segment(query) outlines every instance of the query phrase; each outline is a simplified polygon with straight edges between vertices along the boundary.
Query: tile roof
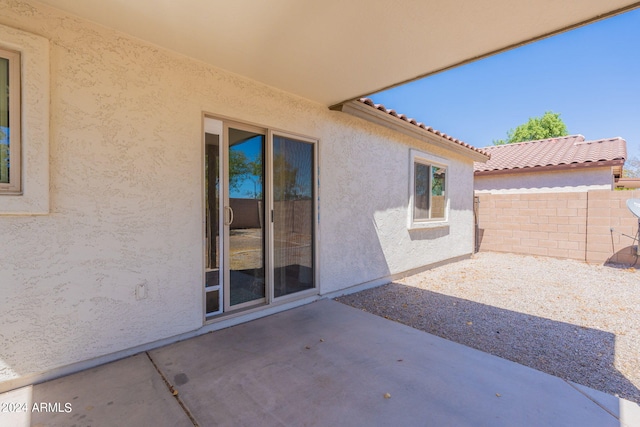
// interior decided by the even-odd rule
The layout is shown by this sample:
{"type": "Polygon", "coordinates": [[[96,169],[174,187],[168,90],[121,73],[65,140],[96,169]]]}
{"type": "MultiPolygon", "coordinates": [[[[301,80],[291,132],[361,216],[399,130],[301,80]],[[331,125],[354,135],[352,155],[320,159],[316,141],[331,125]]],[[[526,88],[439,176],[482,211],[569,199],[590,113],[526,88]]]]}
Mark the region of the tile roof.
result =
{"type": "Polygon", "coordinates": [[[486,163],[474,162],[474,171],[477,173],[540,168],[538,167],[587,166],[601,162],[613,162],[623,164],[627,156],[626,149],[626,141],[619,137],[589,141],[585,141],[585,137],[581,135],[572,135],[568,136],[496,146],[485,147],[484,150],[492,156],[486,163]]]}
{"type": "Polygon", "coordinates": [[[387,109],[383,104],[376,104],[369,98],[361,98],[356,101],[388,114],[433,134],[434,134],[461,146],[484,155],[488,156],[488,153],[482,149],[477,148],[471,145],[453,137],[415,120],[403,114],[398,114],[394,109],[387,109]]]}

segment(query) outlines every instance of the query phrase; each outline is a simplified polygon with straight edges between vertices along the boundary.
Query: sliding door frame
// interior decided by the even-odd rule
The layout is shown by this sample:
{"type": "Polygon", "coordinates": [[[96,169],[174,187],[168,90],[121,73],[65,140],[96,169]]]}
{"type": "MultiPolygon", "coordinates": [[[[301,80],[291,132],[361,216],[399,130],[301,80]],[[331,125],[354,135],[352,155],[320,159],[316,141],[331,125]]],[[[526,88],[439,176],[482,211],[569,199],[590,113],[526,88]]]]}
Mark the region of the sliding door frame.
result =
{"type": "Polygon", "coordinates": [[[268,272],[270,285],[268,289],[270,297],[270,301],[279,302],[283,302],[311,295],[317,294],[319,289],[318,282],[318,247],[318,228],[319,224],[318,209],[318,193],[319,189],[318,180],[318,139],[278,130],[270,130],[268,139],[269,155],[270,159],[269,168],[269,201],[268,205],[271,218],[269,222],[269,232],[270,240],[268,241],[269,249],[268,253],[269,261],[269,265],[268,272]],[[278,136],[306,143],[311,144],[313,148],[312,183],[313,188],[312,201],[312,214],[313,218],[312,225],[313,229],[312,234],[312,241],[313,287],[309,289],[282,296],[276,298],[274,294],[275,287],[274,268],[275,264],[274,255],[274,220],[273,216],[274,208],[273,175],[273,146],[274,136],[278,136]]]}
{"type": "Polygon", "coordinates": [[[223,285],[224,312],[230,312],[256,306],[269,304],[268,257],[270,236],[266,221],[268,212],[266,204],[271,190],[267,187],[268,165],[265,159],[268,157],[269,145],[268,129],[235,121],[223,120],[223,160],[222,165],[223,186],[222,197],[224,201],[222,214],[223,220],[223,268],[225,279],[223,285]],[[263,204],[263,221],[264,233],[262,243],[262,257],[264,276],[265,297],[238,304],[231,306],[231,284],[230,231],[231,223],[227,224],[227,216],[230,209],[230,190],[229,174],[230,170],[229,155],[231,148],[229,137],[230,129],[256,133],[264,136],[263,159],[263,204]]]}
{"type": "MultiPolygon", "coordinates": [[[[206,212],[206,198],[204,182],[205,120],[210,119],[222,122],[223,128],[220,142],[222,154],[220,167],[222,175],[220,205],[220,220],[223,242],[221,246],[222,254],[221,262],[220,287],[222,294],[222,313],[206,316],[206,286],[202,286],[203,294],[203,324],[212,323],[232,316],[236,316],[319,294],[319,274],[320,268],[319,243],[320,227],[318,202],[320,197],[319,172],[319,139],[303,135],[205,112],[202,116],[202,148],[201,152],[202,176],[203,216],[206,212]],[[228,137],[230,128],[250,131],[265,135],[264,159],[264,182],[263,189],[265,237],[264,248],[265,292],[264,300],[242,304],[231,307],[228,287],[230,266],[229,261],[229,227],[225,226],[226,218],[225,206],[229,206],[229,145],[228,137]],[[274,297],[274,228],[273,213],[274,205],[273,182],[273,141],[275,135],[311,144],[313,148],[312,183],[313,188],[312,207],[313,219],[312,223],[313,229],[312,236],[313,288],[278,297],[274,297]]],[[[203,228],[202,235],[205,236],[206,220],[202,220],[203,228]]],[[[205,261],[203,256],[203,277],[205,268],[205,261]]],[[[203,238],[203,254],[205,250],[203,238]]],[[[202,278],[205,283],[206,277],[202,278]]]]}

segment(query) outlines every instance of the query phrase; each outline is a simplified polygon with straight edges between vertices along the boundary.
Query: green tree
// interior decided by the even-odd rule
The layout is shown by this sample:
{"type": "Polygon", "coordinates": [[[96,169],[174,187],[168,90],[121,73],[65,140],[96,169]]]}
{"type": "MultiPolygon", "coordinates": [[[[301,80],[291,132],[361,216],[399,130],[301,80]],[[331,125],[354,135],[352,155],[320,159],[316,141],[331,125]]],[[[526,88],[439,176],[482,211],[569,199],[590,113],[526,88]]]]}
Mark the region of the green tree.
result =
{"type": "Polygon", "coordinates": [[[229,188],[235,191],[239,191],[239,190],[247,176],[251,175],[252,171],[252,167],[249,160],[244,152],[236,149],[229,149],[229,188]]]}
{"type": "Polygon", "coordinates": [[[507,139],[494,140],[492,144],[498,145],[551,138],[568,135],[567,127],[560,117],[560,114],[547,111],[542,116],[529,118],[528,122],[518,126],[514,129],[507,131],[507,139]]]}
{"type": "Polygon", "coordinates": [[[249,172],[246,179],[250,179],[253,182],[254,186],[253,192],[249,191],[245,194],[248,196],[255,199],[262,199],[263,197],[262,187],[263,173],[263,168],[262,153],[260,152],[253,161],[248,162],[248,168],[249,172]]]}

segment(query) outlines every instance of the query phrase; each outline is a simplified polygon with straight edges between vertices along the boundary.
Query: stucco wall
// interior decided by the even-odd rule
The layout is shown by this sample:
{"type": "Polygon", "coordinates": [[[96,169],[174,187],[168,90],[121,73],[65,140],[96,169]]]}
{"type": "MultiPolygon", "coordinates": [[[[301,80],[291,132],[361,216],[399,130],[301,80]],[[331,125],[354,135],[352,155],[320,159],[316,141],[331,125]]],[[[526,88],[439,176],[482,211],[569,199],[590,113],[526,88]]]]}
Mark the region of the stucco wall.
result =
{"type": "Polygon", "coordinates": [[[472,162],[387,130],[338,112],[332,112],[333,118],[347,127],[333,127],[321,141],[322,164],[320,173],[321,189],[321,284],[323,293],[404,271],[452,257],[471,253],[473,249],[473,189],[472,162]],[[442,161],[448,157],[450,209],[449,226],[436,228],[412,230],[407,229],[409,194],[410,146],[428,152],[442,161]]]}
{"type": "Polygon", "coordinates": [[[473,181],[471,160],[429,146],[361,120],[131,38],[29,1],[0,1],[0,24],[42,36],[50,45],[50,213],[44,216],[0,216],[0,286],[0,389],[14,380],[197,329],[203,325],[202,113],[207,112],[319,138],[320,200],[319,213],[320,293],[326,293],[472,252],[472,205],[473,181]],[[448,228],[407,231],[409,151],[412,147],[449,159],[451,210],[448,228]]]}
{"type": "Polygon", "coordinates": [[[529,173],[516,173],[489,175],[476,175],[475,180],[475,190],[480,193],[507,194],[515,194],[561,192],[583,192],[594,190],[612,189],[613,181],[611,167],[603,167],[599,168],[590,168],[576,169],[569,171],[553,171],[529,173]]]}

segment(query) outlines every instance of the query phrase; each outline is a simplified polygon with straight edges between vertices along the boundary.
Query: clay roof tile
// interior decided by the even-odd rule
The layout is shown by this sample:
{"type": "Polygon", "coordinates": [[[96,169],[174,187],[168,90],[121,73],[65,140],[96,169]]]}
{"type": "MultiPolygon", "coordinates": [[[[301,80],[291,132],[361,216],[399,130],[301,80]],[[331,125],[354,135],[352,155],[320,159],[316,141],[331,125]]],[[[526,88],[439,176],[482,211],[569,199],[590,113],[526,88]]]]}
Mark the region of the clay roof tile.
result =
{"type": "Polygon", "coordinates": [[[381,104],[376,104],[369,98],[361,98],[357,100],[364,104],[398,118],[426,131],[446,139],[454,143],[484,155],[488,155],[487,151],[480,149],[448,135],[422,123],[410,118],[403,114],[398,114],[394,109],[387,109],[381,104]]]}
{"type": "Polygon", "coordinates": [[[477,172],[482,172],[554,166],[578,164],[585,164],[605,161],[626,160],[626,141],[619,137],[588,141],[581,135],[571,135],[569,136],[495,146],[486,147],[483,149],[491,155],[491,159],[485,163],[476,162],[473,169],[477,172]]]}

